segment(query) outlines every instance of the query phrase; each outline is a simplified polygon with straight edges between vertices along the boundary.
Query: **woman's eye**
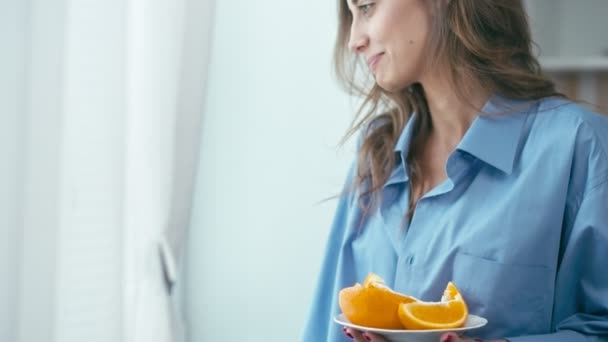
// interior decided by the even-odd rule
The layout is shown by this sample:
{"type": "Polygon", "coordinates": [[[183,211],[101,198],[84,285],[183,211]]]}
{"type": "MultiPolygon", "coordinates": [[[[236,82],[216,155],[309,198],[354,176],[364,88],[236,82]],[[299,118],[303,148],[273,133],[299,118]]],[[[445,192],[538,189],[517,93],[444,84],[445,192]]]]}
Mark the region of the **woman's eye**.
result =
{"type": "Polygon", "coordinates": [[[368,3],[366,4],[365,4],[358,6],[360,12],[364,14],[365,15],[369,14],[369,13],[372,9],[374,5],[374,3],[368,3]]]}

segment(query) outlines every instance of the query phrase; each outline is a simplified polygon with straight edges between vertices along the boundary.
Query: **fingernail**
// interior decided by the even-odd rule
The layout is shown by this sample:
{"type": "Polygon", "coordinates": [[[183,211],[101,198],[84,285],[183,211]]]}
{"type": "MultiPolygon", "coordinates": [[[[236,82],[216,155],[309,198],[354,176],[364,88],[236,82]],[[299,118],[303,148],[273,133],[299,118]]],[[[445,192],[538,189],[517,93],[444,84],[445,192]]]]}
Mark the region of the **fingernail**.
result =
{"type": "Polygon", "coordinates": [[[346,328],[343,328],[343,331],[346,336],[351,339],[354,339],[354,336],[348,332],[347,332],[346,328]]]}
{"type": "Polygon", "coordinates": [[[451,335],[446,335],[442,337],[441,342],[453,342],[453,339],[451,335]]]}
{"type": "Polygon", "coordinates": [[[362,334],[362,335],[365,339],[367,341],[371,341],[371,337],[365,333],[362,334]]]}

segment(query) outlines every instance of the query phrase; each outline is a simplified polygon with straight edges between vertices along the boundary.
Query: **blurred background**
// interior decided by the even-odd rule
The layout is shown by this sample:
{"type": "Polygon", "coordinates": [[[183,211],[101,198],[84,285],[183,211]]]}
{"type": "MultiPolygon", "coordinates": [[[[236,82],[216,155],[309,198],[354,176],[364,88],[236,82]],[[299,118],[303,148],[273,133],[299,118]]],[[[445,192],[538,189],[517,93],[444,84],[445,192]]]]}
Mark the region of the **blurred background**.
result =
{"type": "MultiPolygon", "coordinates": [[[[336,202],[322,200],[337,193],[353,157],[352,142],[338,148],[338,143],[349,124],[357,104],[339,89],[331,74],[331,56],[336,24],[335,3],[324,0],[303,1],[187,0],[0,0],[0,234],[0,341],[25,342],[74,342],[299,341],[336,202]]],[[[527,0],[542,65],[564,92],[608,113],[608,0],[527,0]]]]}

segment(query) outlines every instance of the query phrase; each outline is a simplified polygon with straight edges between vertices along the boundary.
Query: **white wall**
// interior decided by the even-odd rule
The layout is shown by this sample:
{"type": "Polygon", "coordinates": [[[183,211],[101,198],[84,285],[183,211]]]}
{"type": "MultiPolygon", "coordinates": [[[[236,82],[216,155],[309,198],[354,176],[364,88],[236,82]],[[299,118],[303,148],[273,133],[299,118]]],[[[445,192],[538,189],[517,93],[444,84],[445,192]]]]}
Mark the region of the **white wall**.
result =
{"type": "Polygon", "coordinates": [[[21,114],[25,121],[24,136],[24,158],[22,211],[20,267],[17,296],[18,300],[17,329],[16,341],[24,342],[37,341],[54,341],[56,331],[54,321],[55,295],[57,288],[55,280],[57,273],[56,265],[59,224],[58,204],[60,192],[58,181],[60,172],[60,141],[62,121],[62,98],[63,72],[62,63],[64,43],[65,15],[63,1],[30,0],[26,2],[28,9],[25,64],[26,70],[24,95],[25,99],[24,110],[21,114]]]}
{"type": "Polygon", "coordinates": [[[339,151],[335,146],[350,122],[352,110],[348,97],[339,91],[330,73],[330,64],[335,28],[335,2],[326,0],[300,1],[271,0],[267,1],[223,0],[216,1],[206,107],[202,131],[201,160],[186,262],[186,304],[190,341],[298,341],[308,308],[336,202],[316,203],[339,191],[352,156],[352,144],[339,151]]]}
{"type": "Polygon", "coordinates": [[[22,237],[17,292],[16,337],[9,340],[22,342],[39,341],[119,341],[121,330],[121,269],[120,236],[122,232],[120,207],[122,170],[119,166],[122,154],[123,101],[119,99],[123,91],[122,69],[124,50],[124,29],[121,18],[124,8],[121,1],[97,1],[81,2],[33,0],[27,2],[26,52],[24,56],[25,73],[24,106],[19,114],[24,120],[23,158],[24,162],[22,183],[23,193],[20,233],[22,237]]]}
{"type": "Polygon", "coordinates": [[[23,132],[24,118],[22,114],[24,103],[23,91],[25,82],[25,41],[27,24],[26,1],[13,1],[8,3],[2,2],[0,6],[0,63],[0,119],[0,190],[0,241],[0,308],[0,341],[14,341],[16,334],[16,298],[18,271],[19,264],[18,259],[20,251],[19,246],[20,237],[22,185],[24,138],[23,132]]]}

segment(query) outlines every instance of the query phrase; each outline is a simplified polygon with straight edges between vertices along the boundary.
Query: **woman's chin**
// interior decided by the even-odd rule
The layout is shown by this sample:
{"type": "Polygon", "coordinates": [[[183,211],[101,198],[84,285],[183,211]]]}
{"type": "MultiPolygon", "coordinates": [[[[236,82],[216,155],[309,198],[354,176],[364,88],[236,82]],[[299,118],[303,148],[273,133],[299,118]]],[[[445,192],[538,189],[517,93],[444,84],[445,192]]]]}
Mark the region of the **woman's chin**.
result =
{"type": "Polygon", "coordinates": [[[380,78],[376,78],[376,82],[379,87],[385,91],[390,93],[399,91],[402,87],[397,84],[396,82],[392,82],[389,80],[384,79],[380,78]]]}
{"type": "Polygon", "coordinates": [[[389,93],[401,93],[406,89],[414,83],[412,82],[403,82],[403,80],[400,81],[396,79],[390,78],[384,78],[377,74],[375,81],[378,86],[385,91],[389,93]]]}

